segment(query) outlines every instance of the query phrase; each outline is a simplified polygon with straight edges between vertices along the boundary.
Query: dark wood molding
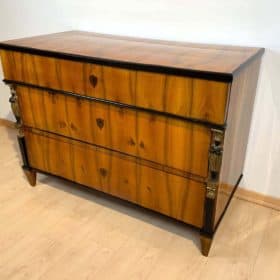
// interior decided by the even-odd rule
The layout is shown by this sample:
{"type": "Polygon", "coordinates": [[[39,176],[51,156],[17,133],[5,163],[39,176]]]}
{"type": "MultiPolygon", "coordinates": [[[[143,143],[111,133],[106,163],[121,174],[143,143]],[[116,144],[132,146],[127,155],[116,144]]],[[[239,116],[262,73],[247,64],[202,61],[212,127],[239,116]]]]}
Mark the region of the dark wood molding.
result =
{"type": "Polygon", "coordinates": [[[65,59],[69,60],[96,64],[114,67],[129,69],[158,73],[169,74],[179,76],[186,76],[194,78],[198,78],[208,80],[215,81],[232,82],[233,78],[232,74],[223,73],[202,71],[189,69],[184,69],[168,67],[150,64],[144,64],[128,62],[107,59],[103,58],[87,56],[58,52],[44,50],[19,46],[12,45],[3,43],[0,43],[0,49],[20,52],[27,53],[35,55],[58,58],[59,59],[65,59]]]}
{"type": "Polygon", "coordinates": [[[18,136],[17,137],[19,146],[22,158],[23,164],[22,168],[25,169],[31,169],[29,163],[27,153],[25,140],[24,136],[20,135],[18,136]]]}
{"type": "MultiPolygon", "coordinates": [[[[27,53],[37,55],[86,62],[130,69],[136,69],[145,71],[187,76],[210,80],[231,82],[234,75],[248,65],[252,60],[264,53],[264,48],[229,46],[231,45],[224,46],[212,44],[200,44],[184,42],[138,38],[125,36],[73,30],[57,33],[6,41],[0,43],[0,49],[27,53]],[[123,47],[122,50],[128,52],[136,46],[136,57],[140,56],[138,52],[139,48],[148,50],[150,55],[156,54],[163,51],[168,53],[166,46],[170,47],[179,55],[182,49],[187,54],[194,49],[206,50],[207,49],[213,51],[210,61],[215,61],[215,58],[225,51],[231,52],[237,54],[238,62],[232,67],[225,69],[222,67],[216,71],[201,67],[194,69],[193,64],[175,63],[163,65],[156,63],[150,63],[146,59],[139,61],[134,59],[125,61],[116,56],[98,56],[99,48],[90,48],[90,46],[103,46],[106,50],[106,46],[116,50],[116,54],[120,45],[123,47]],[[61,44],[56,41],[58,37],[63,38],[70,44],[74,41],[80,41],[82,45],[89,47],[89,51],[82,51],[78,53],[75,48],[65,49],[60,47],[61,44]],[[51,43],[48,49],[44,47],[47,42],[51,43]],[[101,44],[106,41],[105,45],[101,44]]],[[[192,52],[186,58],[186,60],[191,59],[192,52]]],[[[219,61],[227,60],[228,57],[224,57],[219,61]]]]}
{"type": "Polygon", "coordinates": [[[53,89],[23,82],[15,81],[11,80],[3,79],[3,82],[8,85],[15,85],[33,88],[50,92],[50,93],[59,94],[70,96],[74,97],[78,99],[83,99],[96,102],[108,104],[116,106],[121,108],[125,108],[133,110],[137,110],[150,113],[151,114],[161,115],[169,118],[173,118],[187,121],[212,128],[223,130],[227,129],[226,128],[226,124],[222,125],[220,125],[199,119],[196,119],[182,116],[170,113],[142,107],[116,102],[111,100],[98,98],[90,96],[83,95],[67,91],[53,89]]]}
{"type": "Polygon", "coordinates": [[[206,197],[205,201],[204,210],[204,223],[203,228],[201,232],[203,233],[211,236],[214,235],[214,228],[213,230],[214,222],[215,204],[215,200],[211,199],[210,199],[206,197]]]}
{"type": "MultiPolygon", "coordinates": [[[[156,162],[131,155],[124,152],[118,151],[111,148],[105,148],[102,146],[95,144],[90,143],[79,139],[79,140],[76,139],[68,136],[63,135],[63,139],[64,138],[71,141],[80,141],[78,142],[84,144],[91,146],[93,146],[97,148],[109,151],[122,157],[128,160],[136,161],[148,167],[165,172],[169,174],[170,174],[182,177],[193,180],[194,181],[202,183],[205,183],[206,179],[203,177],[186,171],[180,170],[176,168],[164,165],[156,162]]],[[[32,132],[40,135],[44,135],[46,137],[54,137],[56,136],[61,137],[61,135],[57,133],[44,130],[40,129],[41,130],[37,129],[31,127],[23,126],[23,130],[32,131],[32,132]]],[[[24,148],[23,151],[27,151],[24,148]]],[[[25,148],[25,143],[23,147],[25,148]]]]}

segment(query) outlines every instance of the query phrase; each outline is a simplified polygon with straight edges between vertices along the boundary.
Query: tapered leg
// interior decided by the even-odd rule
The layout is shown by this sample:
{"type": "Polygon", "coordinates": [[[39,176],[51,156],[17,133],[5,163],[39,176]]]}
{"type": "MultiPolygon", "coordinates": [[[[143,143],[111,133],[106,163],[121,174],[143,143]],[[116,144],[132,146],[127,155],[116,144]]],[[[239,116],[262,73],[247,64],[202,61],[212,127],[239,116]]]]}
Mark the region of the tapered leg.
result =
{"type": "Polygon", "coordinates": [[[27,179],[30,185],[34,187],[36,184],[36,172],[34,170],[30,169],[25,169],[25,168],[23,169],[27,179]]]}
{"type": "Polygon", "coordinates": [[[202,255],[207,256],[208,256],[209,252],[212,242],[213,238],[202,233],[200,234],[201,248],[202,255]]]}

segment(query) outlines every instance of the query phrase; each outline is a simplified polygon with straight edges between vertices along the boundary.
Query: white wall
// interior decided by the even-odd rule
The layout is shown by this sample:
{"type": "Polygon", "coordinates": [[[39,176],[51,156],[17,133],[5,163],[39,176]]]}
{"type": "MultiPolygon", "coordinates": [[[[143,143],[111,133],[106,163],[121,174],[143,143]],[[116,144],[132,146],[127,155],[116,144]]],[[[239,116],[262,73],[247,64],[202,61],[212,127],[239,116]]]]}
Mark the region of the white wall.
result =
{"type": "MultiPolygon", "coordinates": [[[[237,0],[233,1],[215,0],[210,1],[172,0],[98,0],[50,0],[46,1],[34,0],[0,0],[0,40],[4,40],[72,29],[79,29],[106,33],[147,37],[172,40],[230,44],[234,45],[255,46],[266,47],[266,52],[263,61],[255,105],[245,168],[245,177],[242,183],[243,187],[262,193],[280,197],[280,21],[279,17],[280,5],[280,0],[237,0]]],[[[8,103],[9,91],[1,82],[0,91],[0,118],[12,119],[8,103]]]]}

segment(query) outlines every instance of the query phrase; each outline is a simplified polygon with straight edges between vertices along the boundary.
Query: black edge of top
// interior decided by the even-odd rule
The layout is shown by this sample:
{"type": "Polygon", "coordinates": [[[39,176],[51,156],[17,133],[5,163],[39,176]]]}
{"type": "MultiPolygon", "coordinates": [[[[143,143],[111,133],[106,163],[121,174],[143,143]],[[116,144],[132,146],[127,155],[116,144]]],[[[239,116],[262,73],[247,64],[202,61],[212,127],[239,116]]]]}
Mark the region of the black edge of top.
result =
{"type": "Polygon", "coordinates": [[[170,113],[153,109],[145,108],[133,105],[117,102],[111,100],[103,99],[95,97],[83,95],[78,94],[71,92],[60,90],[50,88],[36,85],[23,82],[16,81],[4,79],[3,81],[4,83],[9,85],[10,84],[27,87],[33,88],[41,90],[47,91],[54,94],[61,94],[81,99],[85,99],[91,101],[108,104],[111,105],[116,106],[120,108],[124,108],[141,111],[164,116],[171,118],[179,119],[184,121],[188,121],[201,125],[222,130],[226,130],[226,124],[221,125],[213,123],[208,121],[177,115],[170,113]]]}
{"type": "Polygon", "coordinates": [[[151,64],[144,64],[133,62],[127,62],[102,58],[81,55],[75,54],[52,51],[39,49],[28,47],[12,45],[5,43],[0,43],[0,49],[7,50],[22,52],[37,55],[57,58],[90,63],[101,65],[137,70],[160,73],[177,75],[178,76],[186,76],[195,78],[199,78],[207,80],[212,80],[226,82],[232,82],[233,78],[233,74],[224,73],[203,71],[190,69],[175,68],[171,67],[155,65],[151,64]]]}

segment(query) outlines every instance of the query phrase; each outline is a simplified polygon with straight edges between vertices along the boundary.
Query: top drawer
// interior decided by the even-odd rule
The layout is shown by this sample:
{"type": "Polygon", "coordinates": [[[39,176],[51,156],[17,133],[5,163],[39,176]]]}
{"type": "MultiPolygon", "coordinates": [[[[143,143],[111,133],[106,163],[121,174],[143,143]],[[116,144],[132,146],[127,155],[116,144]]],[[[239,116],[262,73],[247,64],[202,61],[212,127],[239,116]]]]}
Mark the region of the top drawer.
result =
{"type": "Polygon", "coordinates": [[[211,81],[193,78],[148,72],[124,69],[120,68],[54,58],[12,51],[1,50],[1,57],[4,70],[5,79],[23,82],[44,87],[60,90],[69,91],[75,93],[113,101],[150,109],[166,112],[184,117],[202,120],[222,125],[225,121],[229,84],[225,82],[211,81]]]}

